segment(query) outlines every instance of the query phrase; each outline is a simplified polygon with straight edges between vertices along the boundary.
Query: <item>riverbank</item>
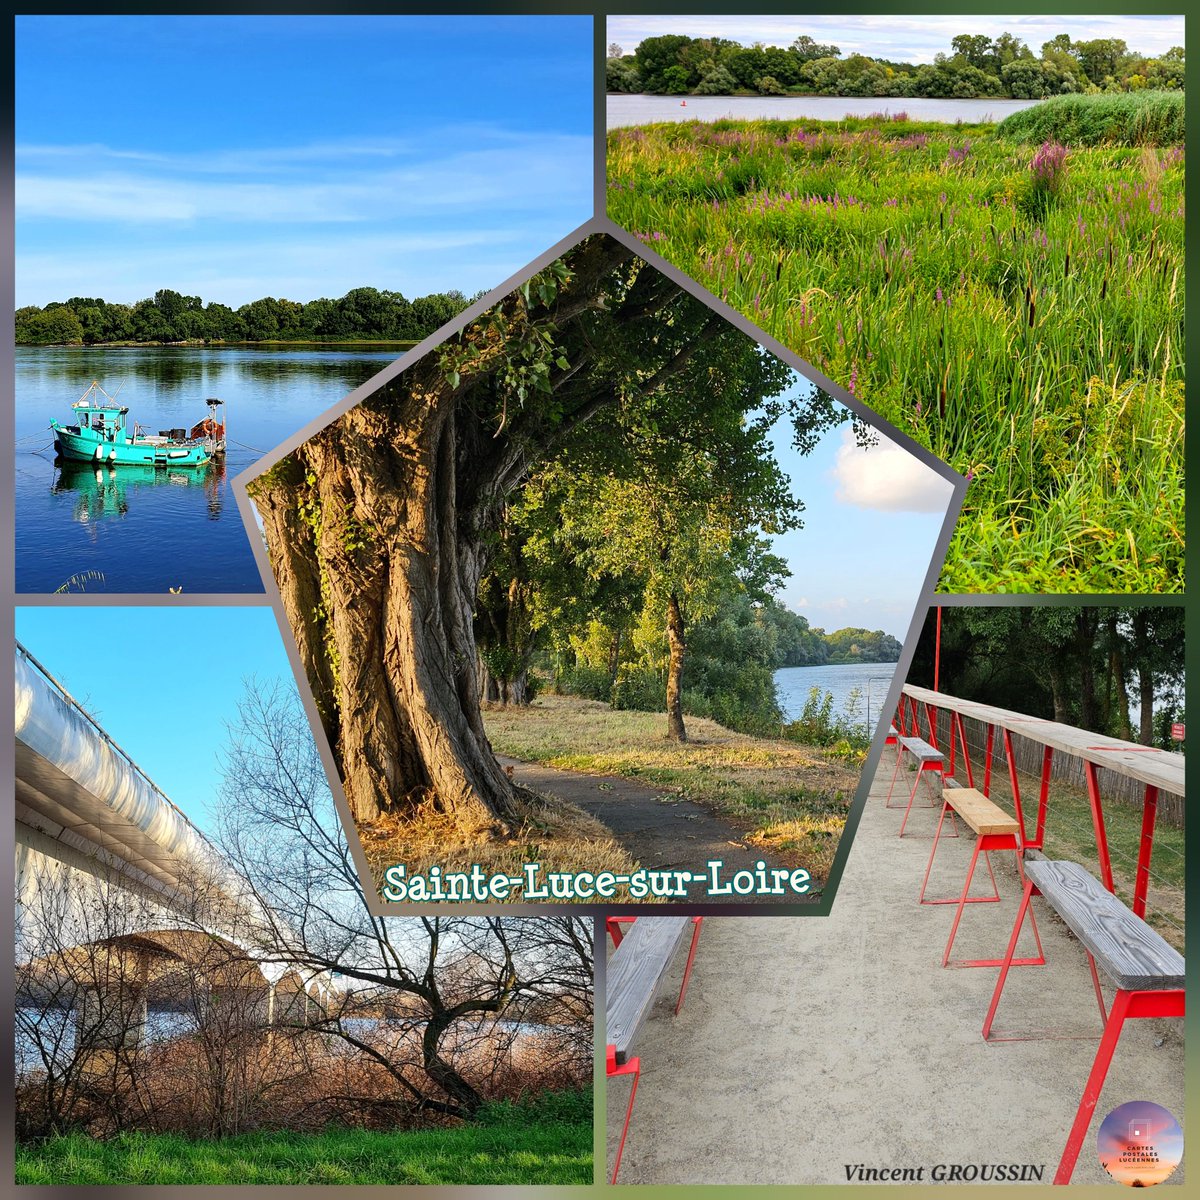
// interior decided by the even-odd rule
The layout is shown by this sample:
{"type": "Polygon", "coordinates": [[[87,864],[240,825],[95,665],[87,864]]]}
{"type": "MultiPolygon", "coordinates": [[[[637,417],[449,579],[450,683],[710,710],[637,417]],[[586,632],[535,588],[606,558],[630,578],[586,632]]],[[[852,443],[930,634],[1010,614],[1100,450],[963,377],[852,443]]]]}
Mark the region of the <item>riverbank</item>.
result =
{"type": "Polygon", "coordinates": [[[1038,146],[1001,136],[991,125],[947,125],[909,119],[697,121],[612,130],[608,143],[608,215],[972,481],[939,584],[947,592],[1179,592],[1183,565],[1183,308],[1184,158],[1182,146],[1071,146],[1038,160],[1038,146]]]}
{"type": "Polygon", "coordinates": [[[352,338],[332,338],[328,339],[264,339],[260,340],[190,339],[169,342],[157,341],[119,341],[86,343],[74,342],[43,342],[15,341],[13,345],[29,347],[94,350],[137,348],[157,349],[166,348],[246,349],[279,347],[292,348],[312,346],[320,348],[352,347],[395,348],[403,353],[418,345],[417,341],[399,341],[390,339],[352,338]]]}

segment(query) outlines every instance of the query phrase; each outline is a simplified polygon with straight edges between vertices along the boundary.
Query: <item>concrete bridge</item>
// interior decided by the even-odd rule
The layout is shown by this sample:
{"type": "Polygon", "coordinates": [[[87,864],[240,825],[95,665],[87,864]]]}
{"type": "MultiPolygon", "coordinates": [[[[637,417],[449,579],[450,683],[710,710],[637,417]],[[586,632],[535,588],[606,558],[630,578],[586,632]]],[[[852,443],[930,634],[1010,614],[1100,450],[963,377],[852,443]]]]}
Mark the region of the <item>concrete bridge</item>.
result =
{"type": "Polygon", "coordinates": [[[246,886],[221,859],[212,844],[24,647],[17,645],[15,659],[15,781],[18,1004],[76,1014],[75,1043],[103,1051],[135,1048],[142,1041],[149,1011],[193,1011],[197,1020],[233,1019],[267,1025],[319,1012],[334,992],[328,975],[278,962],[264,935],[271,923],[246,886]]]}

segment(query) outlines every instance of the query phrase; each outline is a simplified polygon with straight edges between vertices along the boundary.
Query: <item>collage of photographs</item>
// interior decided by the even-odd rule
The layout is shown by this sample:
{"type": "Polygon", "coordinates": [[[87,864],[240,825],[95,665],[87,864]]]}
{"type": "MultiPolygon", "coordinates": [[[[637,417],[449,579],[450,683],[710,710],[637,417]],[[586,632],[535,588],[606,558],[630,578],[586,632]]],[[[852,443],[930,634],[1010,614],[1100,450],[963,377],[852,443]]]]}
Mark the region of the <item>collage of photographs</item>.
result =
{"type": "Polygon", "coordinates": [[[1183,15],[733,15],[716,7],[637,17],[568,3],[556,11],[393,15],[23,15],[13,25],[11,467],[2,576],[14,630],[13,907],[11,1116],[1,1137],[16,1189],[410,1185],[439,1194],[674,1194],[979,1185],[1184,1186],[1185,1104],[1185,20],[1183,15]]]}

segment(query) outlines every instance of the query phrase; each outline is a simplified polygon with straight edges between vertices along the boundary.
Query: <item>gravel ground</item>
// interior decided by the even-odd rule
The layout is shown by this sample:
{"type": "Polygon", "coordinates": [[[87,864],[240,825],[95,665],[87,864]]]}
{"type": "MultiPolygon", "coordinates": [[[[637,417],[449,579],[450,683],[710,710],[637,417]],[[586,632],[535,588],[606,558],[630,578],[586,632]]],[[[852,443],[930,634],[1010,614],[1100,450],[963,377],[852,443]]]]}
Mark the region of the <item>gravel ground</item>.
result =
{"type": "MultiPolygon", "coordinates": [[[[997,974],[995,968],[945,969],[939,966],[954,907],[916,904],[936,822],[935,809],[915,809],[904,839],[896,837],[902,813],[883,807],[893,764],[884,755],[829,918],[736,916],[706,919],[684,1011],[676,1018],[672,1011],[686,955],[679,953],[636,1047],[643,1071],[618,1181],[623,1184],[845,1184],[849,1167],[922,1169],[927,1184],[936,1165],[1013,1164],[1044,1168],[1043,1183],[1051,1182],[1097,1048],[1099,1021],[1085,954],[1071,933],[1042,906],[1037,909],[1047,965],[1013,969],[997,1016],[997,1030],[1088,1032],[1087,1038],[984,1043],[980,1031],[997,974]]],[[[1096,1131],[1103,1116],[1122,1102],[1142,1099],[1166,1106],[1181,1122],[1185,1108],[1183,1020],[1145,1019],[1127,1022],[1073,1177],[1074,1183],[1108,1183],[1096,1153],[1096,1131]]],[[[955,957],[1001,956],[1015,915],[1019,888],[1011,853],[993,855],[1002,901],[967,906],[954,949],[955,957]]],[[[958,893],[971,849],[970,837],[941,842],[929,895],[958,893]]],[[[629,1093],[629,1077],[617,1077],[608,1088],[607,1133],[610,1170],[629,1093]]],[[[1183,1183],[1182,1164],[1169,1181],[1183,1183]]]]}

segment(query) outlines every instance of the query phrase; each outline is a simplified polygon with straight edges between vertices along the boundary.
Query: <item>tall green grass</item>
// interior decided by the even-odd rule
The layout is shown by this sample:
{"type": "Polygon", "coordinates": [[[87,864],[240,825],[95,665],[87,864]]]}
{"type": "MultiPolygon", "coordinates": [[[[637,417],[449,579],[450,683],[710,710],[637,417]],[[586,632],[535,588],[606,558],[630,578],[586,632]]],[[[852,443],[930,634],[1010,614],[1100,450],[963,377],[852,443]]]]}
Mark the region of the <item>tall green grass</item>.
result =
{"type": "Polygon", "coordinates": [[[972,480],[940,585],[947,592],[1175,592],[1182,588],[1183,528],[1184,169],[1182,148],[1071,148],[1049,182],[1030,168],[1036,148],[996,135],[995,127],[861,121],[846,122],[724,121],[612,130],[608,148],[608,215],[972,480]]]}
{"type": "Polygon", "coordinates": [[[1056,141],[1070,145],[1089,146],[1108,144],[1131,146],[1171,146],[1184,142],[1185,118],[1184,94],[1180,92],[1147,91],[1116,94],[1059,96],[1009,115],[997,128],[997,135],[1023,142],[1056,141]]]}
{"type": "Polygon", "coordinates": [[[125,1133],[104,1142],[78,1133],[16,1147],[15,1182],[23,1185],[186,1184],[338,1184],[583,1185],[592,1183],[592,1132],[591,1093],[552,1093],[526,1105],[496,1104],[485,1107],[477,1122],[443,1129],[391,1132],[333,1130],[313,1135],[284,1132],[251,1133],[217,1140],[193,1140],[172,1134],[125,1133]]]}

